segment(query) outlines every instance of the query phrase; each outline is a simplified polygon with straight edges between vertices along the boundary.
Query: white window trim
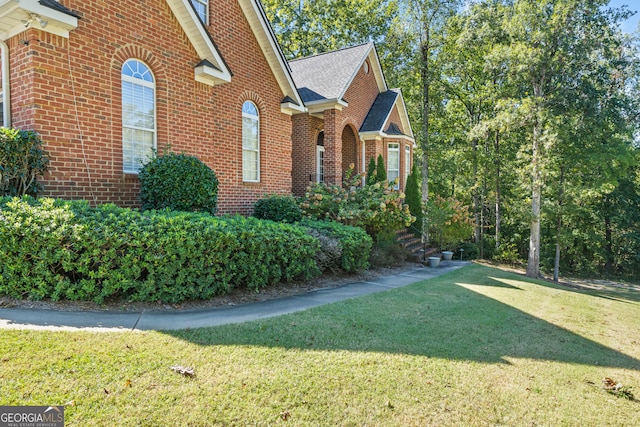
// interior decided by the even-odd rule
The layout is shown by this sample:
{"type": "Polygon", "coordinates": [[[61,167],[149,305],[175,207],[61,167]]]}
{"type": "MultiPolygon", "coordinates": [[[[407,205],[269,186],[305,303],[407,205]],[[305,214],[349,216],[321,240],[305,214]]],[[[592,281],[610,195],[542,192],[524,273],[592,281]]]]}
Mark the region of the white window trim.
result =
{"type": "Polygon", "coordinates": [[[409,145],[407,145],[409,144],[405,145],[405,157],[404,159],[405,163],[404,180],[403,184],[406,188],[406,182],[408,177],[411,172],[411,149],[409,145]]]}
{"type": "MultiPolygon", "coordinates": [[[[201,4],[205,6],[205,16],[203,20],[204,24],[208,25],[209,21],[209,1],[207,0],[192,0],[190,1],[195,2],[201,4]]],[[[202,18],[199,14],[196,9],[196,14],[201,18],[202,18]]],[[[195,6],[194,4],[194,8],[195,10],[195,6]]]]}
{"type": "Polygon", "coordinates": [[[258,112],[258,115],[255,115],[244,112],[244,107],[242,113],[242,118],[247,118],[252,119],[257,121],[257,149],[248,149],[244,147],[244,125],[242,131],[242,176],[243,182],[249,182],[253,183],[260,182],[261,177],[261,173],[260,144],[260,121],[259,110],[256,104],[250,101],[245,101],[242,106],[247,102],[251,103],[258,112]],[[244,178],[244,155],[245,151],[257,153],[257,179],[253,180],[249,180],[244,178]]]}
{"type": "Polygon", "coordinates": [[[325,147],[320,145],[316,145],[316,183],[324,183],[324,159],[325,147]]]}
{"type": "MultiPolygon", "coordinates": [[[[390,178],[391,172],[396,172],[396,177],[400,177],[400,143],[388,143],[387,148],[387,174],[389,178],[390,178]],[[397,152],[397,167],[392,168],[390,160],[390,156],[389,154],[393,151],[397,152]]],[[[394,186],[395,189],[399,189],[399,181],[397,185],[396,183],[394,186]]],[[[390,183],[394,180],[390,179],[389,180],[390,183]]]]}
{"type": "MultiPolygon", "coordinates": [[[[155,78],[151,69],[146,63],[136,58],[129,58],[123,65],[130,61],[136,61],[145,65],[151,74],[154,82],[149,82],[142,79],[126,75],[121,71],[121,81],[148,87],[153,89],[153,104],[154,108],[153,129],[125,125],[122,121],[123,139],[123,172],[129,174],[138,174],[140,170],[128,170],[124,164],[124,129],[144,130],[153,133],[152,142],[152,148],[157,150],[157,104],[155,78]]],[[[122,88],[121,90],[121,103],[122,101],[122,88]]]]}

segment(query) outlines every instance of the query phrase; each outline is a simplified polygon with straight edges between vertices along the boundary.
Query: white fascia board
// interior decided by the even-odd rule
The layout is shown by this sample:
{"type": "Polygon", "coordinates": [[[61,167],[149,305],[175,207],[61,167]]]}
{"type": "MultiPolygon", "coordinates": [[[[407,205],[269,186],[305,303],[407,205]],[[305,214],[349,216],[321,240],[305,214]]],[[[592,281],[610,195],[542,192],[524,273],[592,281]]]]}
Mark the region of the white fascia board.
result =
{"type": "Polygon", "coordinates": [[[379,131],[369,131],[367,132],[359,132],[359,135],[360,139],[365,140],[380,140],[384,137],[384,133],[379,131]]]}
{"type": "Polygon", "coordinates": [[[231,73],[224,62],[216,47],[213,43],[207,31],[189,2],[191,0],[166,0],[169,6],[195,50],[200,58],[208,61],[217,68],[214,68],[203,65],[196,67],[195,74],[195,79],[203,83],[211,85],[225,83],[231,81],[231,73]]]}
{"type": "Polygon", "coordinates": [[[396,101],[396,105],[398,106],[400,118],[405,131],[408,131],[409,137],[414,141],[414,135],[408,115],[403,95],[401,89],[394,89],[399,91],[399,98],[400,102],[396,101]]]}
{"type": "Polygon", "coordinates": [[[388,90],[379,59],[374,43],[369,43],[370,46],[360,62],[348,82],[344,87],[342,92],[338,98],[343,98],[353,82],[353,81],[362,67],[367,58],[370,60],[372,70],[376,79],[376,85],[377,83],[379,94],[388,90]]]}
{"type": "Polygon", "coordinates": [[[206,64],[202,64],[194,68],[195,80],[197,81],[212,86],[229,82],[230,81],[224,78],[224,73],[219,70],[206,64]]]}
{"type": "Polygon", "coordinates": [[[374,45],[374,48],[369,52],[368,57],[371,63],[378,88],[380,93],[387,91],[388,89],[379,58],[376,50],[374,45]]]}
{"type": "Polygon", "coordinates": [[[1,40],[6,40],[31,28],[68,38],[70,31],[78,27],[78,18],[63,12],[41,5],[38,0],[6,0],[0,3],[0,25],[5,29],[0,35],[1,40]],[[42,20],[48,23],[43,27],[35,20],[26,28],[22,21],[30,20],[30,14],[38,15],[42,20]]]}
{"type": "Polygon", "coordinates": [[[370,140],[374,139],[377,140],[381,140],[385,138],[391,139],[395,139],[404,140],[410,142],[415,146],[415,142],[413,138],[407,135],[389,135],[384,132],[380,131],[370,131],[366,132],[359,132],[359,137],[363,140],[370,140]]]}
{"type": "Polygon", "coordinates": [[[348,106],[347,102],[341,99],[329,99],[325,100],[310,101],[305,103],[308,109],[311,114],[322,112],[326,110],[335,109],[339,111],[348,106]]]}
{"type": "Polygon", "coordinates": [[[272,71],[284,96],[287,96],[294,100],[299,106],[303,106],[304,104],[293,81],[289,67],[273,33],[262,8],[256,0],[237,0],[240,6],[272,71]]]}
{"type": "Polygon", "coordinates": [[[288,102],[285,102],[281,103],[281,112],[288,115],[300,114],[301,113],[305,113],[309,110],[303,106],[298,105],[294,103],[288,102]]]}

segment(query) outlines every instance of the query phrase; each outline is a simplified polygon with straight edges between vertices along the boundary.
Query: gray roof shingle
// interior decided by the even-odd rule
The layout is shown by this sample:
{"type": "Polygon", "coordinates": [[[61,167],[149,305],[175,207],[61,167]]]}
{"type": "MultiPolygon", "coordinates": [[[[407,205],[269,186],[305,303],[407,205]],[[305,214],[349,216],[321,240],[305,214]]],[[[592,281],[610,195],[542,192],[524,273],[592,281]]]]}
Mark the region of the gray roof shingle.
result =
{"type": "Polygon", "coordinates": [[[289,61],[293,79],[304,102],[334,99],[342,97],[353,77],[373,47],[370,43],[321,54],[315,56],[289,61]]]}
{"type": "Polygon", "coordinates": [[[381,93],[377,96],[360,129],[360,132],[367,132],[382,131],[386,120],[400,95],[399,89],[392,89],[381,93]]]}

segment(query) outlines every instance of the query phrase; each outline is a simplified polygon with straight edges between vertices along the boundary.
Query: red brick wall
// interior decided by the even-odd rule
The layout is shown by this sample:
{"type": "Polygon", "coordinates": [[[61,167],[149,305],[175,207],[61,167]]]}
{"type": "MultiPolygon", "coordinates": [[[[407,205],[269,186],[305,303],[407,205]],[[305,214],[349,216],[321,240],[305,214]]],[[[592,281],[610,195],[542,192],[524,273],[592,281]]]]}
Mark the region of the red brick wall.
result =
{"type": "MultiPolygon", "coordinates": [[[[354,163],[357,171],[363,170],[361,155],[361,143],[357,137],[357,132],[360,128],[379,92],[373,72],[365,73],[362,67],[357,73],[345,94],[344,98],[349,104],[340,111],[336,110],[325,111],[322,121],[325,134],[325,182],[329,184],[341,184],[344,172],[350,163],[354,163]]],[[[305,179],[304,187],[306,187],[306,178],[310,173],[315,174],[315,139],[318,134],[307,130],[296,130],[303,119],[296,116],[294,120],[294,193],[299,195],[304,193],[303,184],[296,182],[300,179],[305,179]],[[300,154],[295,154],[298,149],[300,154]],[[300,149],[295,147],[307,147],[300,149]]],[[[314,119],[306,115],[301,115],[309,120],[314,119]]]]}
{"type": "Polygon", "coordinates": [[[121,90],[121,66],[126,59],[137,58],[146,63],[154,74],[156,85],[157,143],[160,152],[169,143],[175,152],[183,151],[197,156],[215,170],[220,181],[219,212],[250,213],[254,202],[266,193],[291,193],[291,118],[279,111],[283,95],[237,2],[233,1],[210,2],[212,36],[233,74],[232,82],[213,87],[194,81],[194,67],[200,59],[165,2],[110,0],[64,0],[60,2],[80,15],[79,25],[67,39],[31,29],[10,40],[13,126],[34,129],[40,133],[52,159],[50,171],[44,179],[47,195],[66,198],[85,198],[100,202],[111,201],[124,206],[138,206],[138,176],[122,173],[121,90]],[[259,107],[261,183],[242,183],[241,105],[246,100],[251,100],[259,107]]]}
{"type": "Polygon", "coordinates": [[[316,181],[316,147],[318,134],[324,129],[324,124],[322,120],[307,114],[298,114],[293,117],[293,134],[292,138],[293,142],[292,154],[293,162],[293,194],[297,196],[303,196],[309,183],[316,181]]]}
{"type": "Polygon", "coordinates": [[[360,68],[344,96],[344,99],[348,102],[348,106],[342,110],[342,116],[343,120],[339,127],[341,133],[345,125],[349,122],[358,130],[359,130],[376,98],[379,93],[375,77],[369,64],[369,74],[364,73],[363,67],[360,68]]]}

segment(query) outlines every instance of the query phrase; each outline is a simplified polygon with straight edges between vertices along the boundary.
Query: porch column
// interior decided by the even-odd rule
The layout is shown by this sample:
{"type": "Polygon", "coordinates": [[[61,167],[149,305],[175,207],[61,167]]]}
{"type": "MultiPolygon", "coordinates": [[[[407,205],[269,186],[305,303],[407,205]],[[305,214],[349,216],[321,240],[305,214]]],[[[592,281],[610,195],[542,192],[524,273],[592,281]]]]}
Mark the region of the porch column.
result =
{"type": "Polygon", "coordinates": [[[324,158],[324,175],[325,183],[331,185],[342,185],[342,144],[341,135],[337,127],[337,114],[335,109],[324,110],[324,145],[325,149],[324,158]]]}

